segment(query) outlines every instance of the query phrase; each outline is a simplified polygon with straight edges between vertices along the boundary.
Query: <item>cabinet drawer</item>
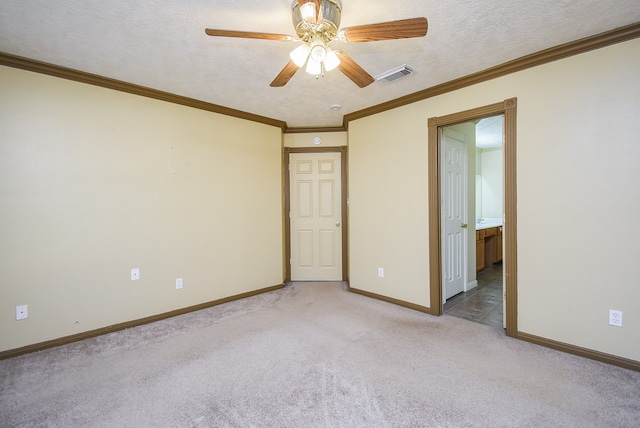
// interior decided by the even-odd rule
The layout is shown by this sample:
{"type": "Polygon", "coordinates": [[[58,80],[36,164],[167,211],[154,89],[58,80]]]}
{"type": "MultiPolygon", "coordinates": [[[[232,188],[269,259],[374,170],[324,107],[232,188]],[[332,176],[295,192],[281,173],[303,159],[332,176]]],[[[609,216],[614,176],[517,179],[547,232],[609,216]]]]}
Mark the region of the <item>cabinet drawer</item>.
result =
{"type": "Polygon", "coordinates": [[[491,227],[489,228],[484,230],[484,234],[485,238],[491,236],[496,236],[498,233],[498,228],[496,227],[491,227]]]}

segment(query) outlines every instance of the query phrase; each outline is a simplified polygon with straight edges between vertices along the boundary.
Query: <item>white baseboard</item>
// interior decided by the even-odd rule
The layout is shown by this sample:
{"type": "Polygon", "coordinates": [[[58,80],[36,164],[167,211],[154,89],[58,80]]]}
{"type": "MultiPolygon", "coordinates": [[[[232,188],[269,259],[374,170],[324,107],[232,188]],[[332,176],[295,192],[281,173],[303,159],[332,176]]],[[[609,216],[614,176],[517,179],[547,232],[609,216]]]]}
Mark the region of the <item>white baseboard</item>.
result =
{"type": "Polygon", "coordinates": [[[467,284],[466,284],[465,288],[465,292],[470,290],[478,286],[478,284],[477,280],[475,280],[471,282],[467,284]]]}

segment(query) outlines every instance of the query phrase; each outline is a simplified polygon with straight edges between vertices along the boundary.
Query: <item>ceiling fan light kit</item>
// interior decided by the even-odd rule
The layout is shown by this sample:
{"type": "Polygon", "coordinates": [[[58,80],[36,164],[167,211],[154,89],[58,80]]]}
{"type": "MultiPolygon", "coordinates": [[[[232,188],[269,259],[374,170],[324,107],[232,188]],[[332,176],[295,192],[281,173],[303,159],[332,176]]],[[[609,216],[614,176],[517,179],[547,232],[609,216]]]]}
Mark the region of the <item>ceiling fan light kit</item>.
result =
{"type": "MultiPolygon", "coordinates": [[[[303,43],[290,52],[290,61],[271,83],[272,88],[286,85],[296,72],[306,64],[305,71],[317,78],[325,72],[337,68],[358,86],[363,88],[374,82],[374,78],[361,67],[343,51],[334,51],[329,46],[330,42],[337,40],[356,43],[407,38],[422,37],[426,35],[428,26],[426,18],[414,18],[339,29],[342,11],[342,2],[338,0],[294,0],[292,4],[292,19],[298,40],[303,43]]],[[[205,31],[209,36],[249,38],[280,41],[292,41],[293,37],[286,35],[243,31],[211,29],[207,28],[205,31]]]]}

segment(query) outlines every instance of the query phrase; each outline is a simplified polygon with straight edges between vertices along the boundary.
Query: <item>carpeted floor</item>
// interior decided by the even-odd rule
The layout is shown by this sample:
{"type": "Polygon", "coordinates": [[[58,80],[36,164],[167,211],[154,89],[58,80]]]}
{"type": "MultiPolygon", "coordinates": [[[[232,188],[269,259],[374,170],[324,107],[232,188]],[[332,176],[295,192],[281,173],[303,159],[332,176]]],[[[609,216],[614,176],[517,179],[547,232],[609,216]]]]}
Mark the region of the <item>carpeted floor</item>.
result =
{"type": "Polygon", "coordinates": [[[295,283],[277,291],[163,321],[40,352],[0,361],[0,427],[15,427],[343,427],[640,427],[640,373],[577,357],[506,337],[501,330],[449,316],[435,317],[347,292],[343,283],[295,283]]]}

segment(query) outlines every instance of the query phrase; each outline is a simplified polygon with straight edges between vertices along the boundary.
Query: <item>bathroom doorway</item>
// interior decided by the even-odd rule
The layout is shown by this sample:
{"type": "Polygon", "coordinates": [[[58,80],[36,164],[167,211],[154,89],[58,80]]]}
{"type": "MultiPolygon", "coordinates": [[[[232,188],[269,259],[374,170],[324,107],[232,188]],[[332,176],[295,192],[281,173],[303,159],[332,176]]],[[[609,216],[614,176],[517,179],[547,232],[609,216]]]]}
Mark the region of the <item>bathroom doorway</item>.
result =
{"type": "MultiPolygon", "coordinates": [[[[472,184],[468,191],[474,195],[473,209],[467,208],[467,218],[472,221],[462,222],[460,226],[465,227],[468,245],[469,262],[476,260],[476,247],[470,244],[477,241],[476,226],[480,231],[484,226],[493,230],[485,232],[485,239],[489,245],[488,249],[494,257],[489,260],[494,276],[498,266],[501,270],[498,275],[503,277],[504,290],[503,317],[507,335],[517,336],[517,277],[516,224],[516,130],[516,99],[509,99],[502,102],[462,112],[440,117],[433,117],[428,120],[429,134],[429,209],[430,286],[431,305],[432,313],[439,315],[443,313],[443,298],[444,292],[442,283],[444,273],[442,243],[444,239],[442,225],[442,189],[441,140],[442,130],[449,126],[469,122],[473,122],[496,116],[503,117],[504,146],[501,155],[503,170],[501,206],[494,201],[487,204],[489,214],[498,214],[494,216],[476,217],[475,195],[476,191],[475,178],[475,168],[468,182],[472,184]],[[503,226],[490,224],[490,220],[501,218],[498,213],[502,213],[503,226]],[[502,262],[494,260],[497,250],[501,252],[502,262]],[[494,237],[493,232],[503,231],[501,239],[494,237]],[[482,225],[476,222],[479,218],[482,225]]],[[[479,286],[472,281],[477,281],[475,263],[468,263],[466,284],[469,291],[479,286]]],[[[469,160],[475,166],[475,151],[469,149],[472,153],[473,161],[469,160]]],[[[475,150],[475,140],[473,144],[475,150]]]]}
{"type": "Polygon", "coordinates": [[[503,175],[504,115],[500,114],[444,127],[441,131],[441,181],[443,200],[441,217],[442,235],[443,313],[498,328],[504,328],[504,285],[502,264],[503,232],[503,175]],[[459,206],[457,219],[451,216],[451,204],[459,206]],[[461,154],[452,157],[454,144],[461,149],[461,154]],[[450,166],[455,159],[459,160],[457,168],[450,166]],[[456,253],[456,241],[462,246],[456,253]],[[465,189],[460,196],[455,193],[460,189],[465,189]]]}

